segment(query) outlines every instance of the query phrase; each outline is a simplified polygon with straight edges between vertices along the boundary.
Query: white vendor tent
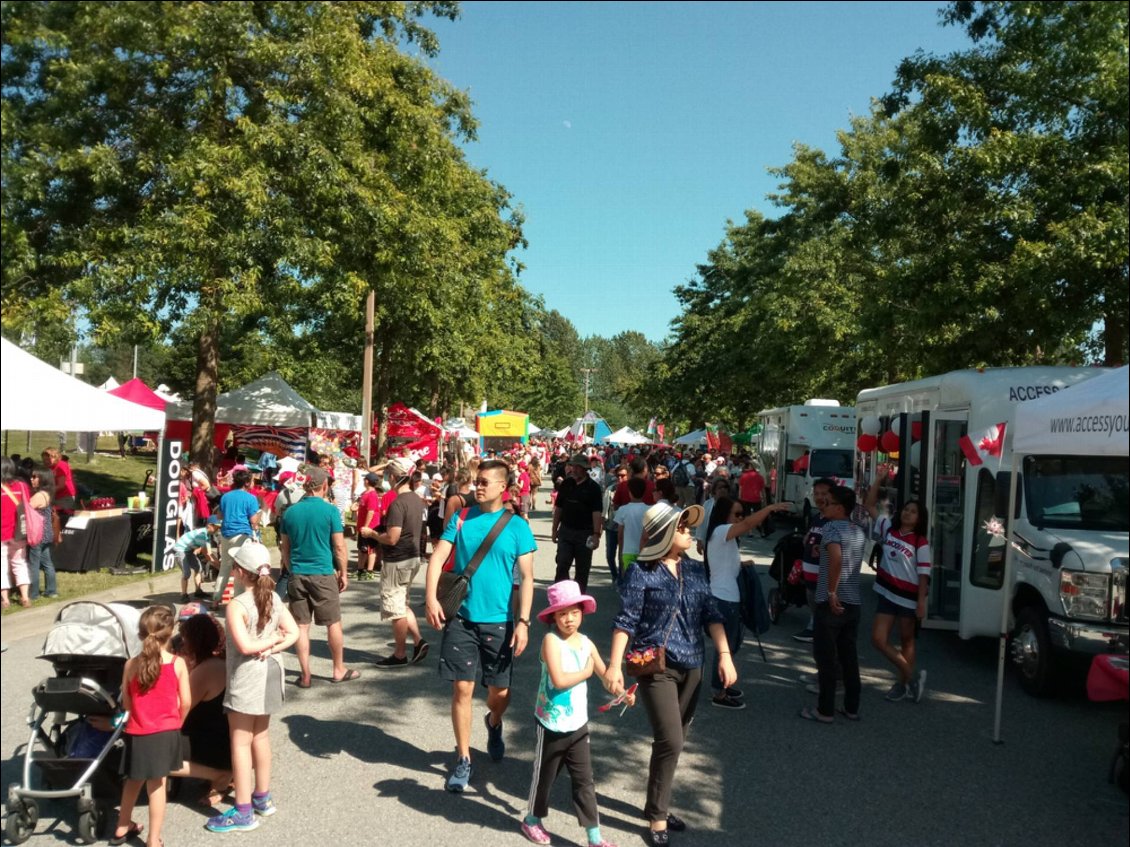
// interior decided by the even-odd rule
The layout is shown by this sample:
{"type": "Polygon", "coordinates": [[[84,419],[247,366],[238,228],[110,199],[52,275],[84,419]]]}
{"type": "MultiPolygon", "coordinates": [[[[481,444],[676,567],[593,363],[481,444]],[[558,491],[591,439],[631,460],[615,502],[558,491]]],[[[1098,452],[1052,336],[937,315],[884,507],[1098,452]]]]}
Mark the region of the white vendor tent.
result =
{"type": "Polygon", "coordinates": [[[9,430],[90,432],[111,431],[162,430],[165,423],[165,413],[121,399],[66,374],[28,353],[6,339],[0,339],[0,383],[7,399],[0,407],[0,429],[9,430]],[[35,398],[26,402],[17,402],[10,398],[35,398]]]}
{"type": "Polygon", "coordinates": [[[362,416],[350,413],[323,411],[318,411],[316,415],[315,426],[320,429],[350,432],[362,432],[362,416]]]}
{"type": "MultiPolygon", "coordinates": [[[[300,395],[277,373],[277,372],[273,371],[242,387],[217,396],[215,423],[251,426],[269,426],[287,428],[309,428],[316,425],[318,410],[300,395]]],[[[192,420],[192,402],[169,403],[165,410],[169,420],[192,420]]]]}
{"type": "Polygon", "coordinates": [[[98,387],[102,390],[109,391],[119,387],[121,384],[112,374],[107,380],[98,387]]]}
{"type": "Polygon", "coordinates": [[[706,437],[707,433],[705,429],[700,429],[679,437],[675,439],[674,443],[678,445],[694,446],[706,443],[706,437]]]}
{"type": "Polygon", "coordinates": [[[601,440],[607,443],[626,445],[633,445],[652,444],[653,442],[648,438],[629,427],[625,426],[606,436],[601,440]]]}
{"type": "MultiPolygon", "coordinates": [[[[1018,473],[1023,456],[1084,456],[1122,458],[1130,455],[1130,366],[1101,371],[1097,375],[1039,399],[1019,404],[1008,427],[1012,441],[1012,461],[1008,515],[1015,515],[1018,473]]],[[[995,719],[993,740],[999,742],[1000,734],[1006,642],[1009,623],[1011,574],[1013,566],[1013,547],[1010,543],[1005,550],[1004,574],[995,719]]]]}

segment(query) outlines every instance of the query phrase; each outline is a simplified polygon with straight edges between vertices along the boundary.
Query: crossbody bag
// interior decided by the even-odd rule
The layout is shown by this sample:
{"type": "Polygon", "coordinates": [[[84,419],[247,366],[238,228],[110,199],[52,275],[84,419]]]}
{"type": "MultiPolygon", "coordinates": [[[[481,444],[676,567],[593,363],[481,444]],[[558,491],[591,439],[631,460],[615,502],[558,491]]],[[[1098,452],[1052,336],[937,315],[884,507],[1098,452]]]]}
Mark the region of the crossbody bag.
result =
{"type": "Polygon", "coordinates": [[[442,609],[445,619],[449,621],[455,618],[467,595],[469,588],[469,582],[498,537],[513,516],[507,509],[503,512],[479,546],[471,560],[462,572],[442,571],[437,588],[437,599],[442,609]]]}
{"type": "Polygon", "coordinates": [[[659,646],[638,647],[625,654],[625,670],[628,675],[639,678],[650,676],[663,672],[667,669],[666,660],[666,646],[680,611],[683,592],[683,567],[680,563],[679,572],[679,595],[672,613],[671,619],[664,636],[663,644],[659,646]]]}

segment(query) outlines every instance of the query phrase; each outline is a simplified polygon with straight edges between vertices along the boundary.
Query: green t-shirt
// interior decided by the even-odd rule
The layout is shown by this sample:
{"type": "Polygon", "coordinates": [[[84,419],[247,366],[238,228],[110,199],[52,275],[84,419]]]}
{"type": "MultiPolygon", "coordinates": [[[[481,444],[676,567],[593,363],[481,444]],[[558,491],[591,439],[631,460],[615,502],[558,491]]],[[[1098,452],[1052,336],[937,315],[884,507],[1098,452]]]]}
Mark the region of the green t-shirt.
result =
{"type": "Polygon", "coordinates": [[[281,532],[288,537],[290,546],[290,571],[299,575],[331,575],[335,572],[333,554],[332,534],[344,532],[340,513],[336,507],[320,497],[306,496],[285,511],[281,525],[281,532]]]}

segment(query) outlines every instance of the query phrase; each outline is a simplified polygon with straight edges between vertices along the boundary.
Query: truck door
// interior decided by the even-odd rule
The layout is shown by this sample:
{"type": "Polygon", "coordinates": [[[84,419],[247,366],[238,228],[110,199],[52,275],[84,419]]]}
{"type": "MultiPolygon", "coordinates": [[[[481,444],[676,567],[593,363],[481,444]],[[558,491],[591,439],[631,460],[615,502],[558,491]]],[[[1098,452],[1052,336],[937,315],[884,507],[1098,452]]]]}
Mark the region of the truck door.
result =
{"type": "Polygon", "coordinates": [[[930,416],[930,440],[931,448],[926,471],[926,497],[929,510],[929,540],[931,549],[932,569],[927,618],[924,625],[931,628],[957,629],[962,607],[963,575],[968,557],[965,528],[966,518],[966,460],[958,442],[968,431],[968,413],[964,411],[933,412],[930,416]]]}

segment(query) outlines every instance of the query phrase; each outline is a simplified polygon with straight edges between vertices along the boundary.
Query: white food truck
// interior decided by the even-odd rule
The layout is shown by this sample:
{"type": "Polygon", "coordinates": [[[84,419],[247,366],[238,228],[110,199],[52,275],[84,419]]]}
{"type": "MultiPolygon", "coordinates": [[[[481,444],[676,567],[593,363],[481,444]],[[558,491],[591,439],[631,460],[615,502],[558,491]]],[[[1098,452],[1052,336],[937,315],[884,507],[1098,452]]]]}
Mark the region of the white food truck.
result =
{"type": "Polygon", "coordinates": [[[1009,602],[1012,624],[1012,659],[1029,694],[1046,694],[1054,690],[1059,660],[1068,655],[1127,650],[1128,622],[1125,603],[1130,521],[1130,459],[1123,455],[1019,455],[1016,506],[1009,508],[1014,413],[1019,404],[1044,397],[1109,371],[1099,368],[1024,367],[956,371],[936,377],[861,391],[855,409],[860,420],[879,418],[881,427],[899,431],[899,450],[890,456],[879,452],[860,455],[860,472],[864,482],[871,479],[877,462],[898,463],[894,487],[885,493],[892,509],[909,498],[919,499],[929,508],[929,538],[933,566],[926,627],[956,630],[961,638],[999,635],[1003,602],[1009,602]],[[1005,587],[1005,554],[1009,538],[1014,543],[1011,584],[1005,587]],[[1004,423],[1003,440],[993,428],[1004,423]]]}
{"type": "Polygon", "coordinates": [[[758,448],[772,502],[788,501],[794,505],[793,515],[807,526],[813,511],[811,491],[813,482],[823,477],[833,477],[848,481],[853,480],[854,449],[856,422],[854,408],[840,406],[836,400],[811,399],[804,404],[765,410],[758,415],[761,426],[758,448]]]}

